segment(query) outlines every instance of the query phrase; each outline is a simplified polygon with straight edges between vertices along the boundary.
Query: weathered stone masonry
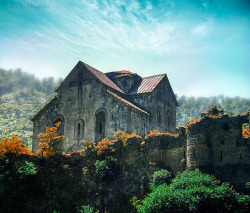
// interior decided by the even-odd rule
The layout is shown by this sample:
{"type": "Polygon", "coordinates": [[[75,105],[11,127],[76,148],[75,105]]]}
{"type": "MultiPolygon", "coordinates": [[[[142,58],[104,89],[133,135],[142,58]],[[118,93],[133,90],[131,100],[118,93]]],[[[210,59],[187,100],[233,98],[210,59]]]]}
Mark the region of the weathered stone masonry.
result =
{"type": "Polygon", "coordinates": [[[242,135],[242,124],[250,122],[250,112],[243,115],[229,116],[225,114],[217,118],[215,117],[205,116],[198,122],[186,128],[186,132],[183,127],[179,129],[179,136],[177,137],[166,135],[155,136],[145,140],[146,157],[152,170],[158,170],[162,168],[170,170],[175,174],[186,169],[192,170],[197,168],[204,172],[214,174],[215,176],[223,181],[227,181],[231,183],[236,187],[244,187],[245,183],[250,182],[250,138],[244,138],[242,135]]]}
{"type": "Polygon", "coordinates": [[[37,152],[39,139],[38,134],[45,131],[46,126],[52,126],[57,122],[61,122],[59,133],[65,136],[62,146],[63,150],[67,152],[71,152],[83,148],[84,140],[90,140],[98,142],[105,138],[112,138],[115,131],[120,130],[130,133],[135,133],[143,136],[147,134],[150,130],[157,129],[163,132],[176,132],[176,108],[178,105],[170,84],[165,74],[142,78],[138,75],[127,71],[118,71],[105,74],[86,64],[80,61],[77,64],[56,90],[57,95],[36,114],[32,119],[34,123],[33,136],[33,152],[37,152]]]}

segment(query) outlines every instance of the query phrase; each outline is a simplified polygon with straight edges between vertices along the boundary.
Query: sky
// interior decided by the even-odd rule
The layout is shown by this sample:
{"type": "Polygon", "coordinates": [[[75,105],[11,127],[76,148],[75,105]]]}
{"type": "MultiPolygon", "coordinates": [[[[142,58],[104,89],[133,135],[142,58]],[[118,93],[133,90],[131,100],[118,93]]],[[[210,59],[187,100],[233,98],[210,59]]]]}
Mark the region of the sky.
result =
{"type": "Polygon", "coordinates": [[[77,63],[80,60],[104,72],[116,71],[125,69],[138,74],[143,77],[166,73],[174,91],[179,96],[183,95],[196,97],[203,96],[208,97],[216,95],[223,95],[233,97],[238,96],[250,98],[250,0],[125,0],[49,0],[39,1],[27,0],[0,0],[0,68],[9,70],[19,68],[26,72],[34,74],[40,78],[46,77],[65,78],[77,63]]]}

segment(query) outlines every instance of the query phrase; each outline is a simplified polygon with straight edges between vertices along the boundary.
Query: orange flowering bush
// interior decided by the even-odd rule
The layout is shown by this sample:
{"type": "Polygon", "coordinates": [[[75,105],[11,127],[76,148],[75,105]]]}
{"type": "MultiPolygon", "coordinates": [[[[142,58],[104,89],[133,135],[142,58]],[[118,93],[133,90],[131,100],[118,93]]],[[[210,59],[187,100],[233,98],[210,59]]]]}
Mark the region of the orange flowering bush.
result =
{"type": "Polygon", "coordinates": [[[14,136],[13,135],[11,140],[9,140],[6,138],[2,139],[0,143],[0,158],[4,158],[5,154],[7,153],[24,154],[30,154],[30,152],[27,147],[23,142],[23,140],[18,138],[19,137],[14,136]]]}
{"type": "Polygon", "coordinates": [[[104,138],[101,142],[97,143],[99,144],[93,148],[93,151],[97,151],[97,154],[99,154],[103,153],[104,150],[110,149],[111,151],[115,151],[112,146],[113,146],[115,141],[113,140],[111,140],[111,141],[106,138],[104,138]]]}
{"type": "Polygon", "coordinates": [[[52,155],[56,153],[61,153],[60,149],[59,151],[58,149],[58,145],[63,142],[62,141],[64,137],[65,136],[57,136],[57,132],[58,128],[61,123],[59,122],[58,122],[55,127],[46,127],[46,133],[41,133],[37,136],[40,137],[39,149],[37,152],[37,154],[41,154],[43,156],[47,156],[52,155]]]}
{"type": "Polygon", "coordinates": [[[186,128],[191,126],[201,121],[203,119],[201,118],[196,118],[198,119],[191,118],[188,122],[184,124],[184,128],[185,126],[186,128]]]}
{"type": "Polygon", "coordinates": [[[104,150],[109,150],[113,152],[116,150],[113,147],[114,143],[120,140],[122,141],[125,146],[125,142],[126,144],[127,139],[133,137],[142,138],[142,137],[135,134],[136,133],[129,134],[124,132],[120,130],[116,131],[113,136],[115,140],[110,140],[106,138],[104,138],[100,143],[99,141],[98,145],[93,148],[93,151],[97,151],[97,154],[99,154],[103,153],[104,150]]]}
{"type": "Polygon", "coordinates": [[[248,128],[243,126],[242,127],[242,134],[243,138],[247,138],[250,137],[249,128],[248,126],[248,128]]]}
{"type": "Polygon", "coordinates": [[[177,138],[179,135],[179,134],[164,133],[158,132],[160,131],[156,129],[151,131],[150,132],[149,134],[145,136],[146,139],[150,137],[151,136],[153,136],[166,135],[177,138]]]}
{"type": "Polygon", "coordinates": [[[142,138],[142,137],[135,134],[136,133],[129,134],[124,132],[120,130],[119,130],[115,132],[113,136],[116,141],[120,140],[125,144],[128,138],[134,137],[141,138],[142,138]]]}

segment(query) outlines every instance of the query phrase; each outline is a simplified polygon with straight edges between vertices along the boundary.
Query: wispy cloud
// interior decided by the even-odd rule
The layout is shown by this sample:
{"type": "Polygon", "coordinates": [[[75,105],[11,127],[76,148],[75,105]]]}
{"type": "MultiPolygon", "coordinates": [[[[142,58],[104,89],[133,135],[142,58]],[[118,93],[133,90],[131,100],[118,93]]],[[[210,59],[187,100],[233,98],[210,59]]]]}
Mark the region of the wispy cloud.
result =
{"type": "MultiPolygon", "coordinates": [[[[124,64],[144,76],[156,74],[160,72],[167,72],[172,79],[174,86],[183,87],[183,91],[191,91],[186,88],[195,81],[204,81],[207,75],[215,76],[219,71],[221,76],[230,75],[237,69],[238,75],[249,72],[246,67],[250,66],[246,56],[250,43],[249,39],[250,31],[249,26],[250,18],[246,8],[250,8],[244,0],[232,1],[217,0],[213,1],[203,0],[199,1],[177,0],[162,0],[156,1],[150,0],[142,1],[138,0],[118,1],[102,0],[54,1],[44,0],[43,4],[48,6],[48,8],[33,9],[29,8],[6,9],[0,8],[3,17],[0,26],[0,44],[5,52],[0,53],[0,63],[9,64],[15,47],[15,51],[26,53],[20,55],[18,60],[13,59],[13,65],[17,60],[32,70],[30,58],[36,57],[36,63],[40,60],[42,63],[57,69],[52,73],[63,77],[69,72],[70,66],[80,59],[85,60],[95,66],[105,69],[116,69],[124,64]],[[180,80],[181,76],[184,76],[184,80],[180,80]],[[178,83],[182,82],[183,86],[178,83]]],[[[13,4],[38,4],[34,0],[24,1],[13,1],[13,4]]],[[[39,71],[35,62],[33,66],[39,71]]]]}

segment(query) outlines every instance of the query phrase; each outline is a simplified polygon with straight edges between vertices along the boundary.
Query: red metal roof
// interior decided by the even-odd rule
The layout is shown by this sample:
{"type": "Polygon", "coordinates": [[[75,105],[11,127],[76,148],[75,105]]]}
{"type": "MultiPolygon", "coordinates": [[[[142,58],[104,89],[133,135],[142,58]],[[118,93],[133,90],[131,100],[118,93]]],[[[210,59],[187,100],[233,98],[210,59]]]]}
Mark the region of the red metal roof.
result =
{"type": "Polygon", "coordinates": [[[136,74],[126,70],[120,70],[122,71],[112,71],[115,73],[128,74],[134,74],[132,75],[136,74]]]}
{"type": "Polygon", "coordinates": [[[103,73],[100,71],[83,62],[81,62],[84,66],[98,78],[101,82],[110,87],[122,93],[125,93],[111,80],[109,80],[111,79],[107,77],[105,73],[103,73]]]}
{"type": "Polygon", "coordinates": [[[149,113],[143,110],[136,106],[132,103],[125,99],[112,92],[108,90],[107,91],[107,92],[115,97],[126,104],[135,109],[140,111],[141,112],[146,113],[144,114],[151,115],[149,113]]]}
{"type": "Polygon", "coordinates": [[[158,75],[142,78],[142,81],[139,87],[131,92],[130,95],[134,95],[136,94],[152,92],[159,83],[164,77],[167,74],[161,74],[159,75],[158,75]]]}

